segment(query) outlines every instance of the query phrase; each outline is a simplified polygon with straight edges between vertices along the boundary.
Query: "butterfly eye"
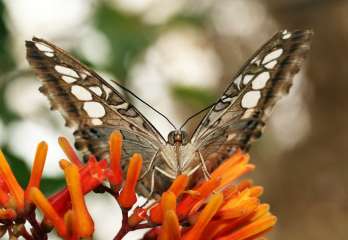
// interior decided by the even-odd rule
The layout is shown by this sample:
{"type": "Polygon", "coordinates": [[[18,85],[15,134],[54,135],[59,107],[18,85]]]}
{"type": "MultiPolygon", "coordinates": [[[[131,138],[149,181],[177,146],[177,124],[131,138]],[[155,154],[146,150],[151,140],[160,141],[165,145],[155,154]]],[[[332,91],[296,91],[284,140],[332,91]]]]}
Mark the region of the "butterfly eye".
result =
{"type": "Polygon", "coordinates": [[[168,143],[172,145],[176,144],[174,143],[179,143],[183,145],[184,145],[188,143],[188,134],[184,131],[171,131],[168,135],[168,143]]]}
{"type": "Polygon", "coordinates": [[[185,145],[188,143],[189,136],[188,135],[186,131],[181,131],[181,136],[182,144],[185,145]]]}

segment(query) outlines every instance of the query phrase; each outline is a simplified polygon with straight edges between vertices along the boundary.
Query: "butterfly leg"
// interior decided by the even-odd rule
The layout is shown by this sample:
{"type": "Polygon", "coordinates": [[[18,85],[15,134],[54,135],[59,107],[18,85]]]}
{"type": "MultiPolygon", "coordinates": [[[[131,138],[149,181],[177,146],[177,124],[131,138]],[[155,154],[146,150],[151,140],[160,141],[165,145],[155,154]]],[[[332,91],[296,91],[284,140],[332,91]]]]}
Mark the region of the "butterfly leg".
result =
{"type": "Polygon", "coordinates": [[[206,165],[205,164],[204,159],[201,153],[200,152],[199,150],[198,152],[200,161],[202,166],[201,166],[205,179],[207,179],[207,180],[211,178],[211,176],[207,169],[206,165]]]}
{"type": "Polygon", "coordinates": [[[144,172],[140,177],[139,179],[141,180],[142,179],[152,170],[154,170],[153,168],[156,157],[159,151],[157,151],[152,158],[147,168],[144,172]]]}
{"type": "Polygon", "coordinates": [[[164,175],[165,176],[171,179],[175,179],[175,176],[174,176],[169,173],[168,173],[159,167],[157,165],[153,170],[151,176],[151,180],[150,191],[147,198],[146,202],[143,205],[142,203],[142,207],[148,204],[151,199],[154,192],[155,186],[155,176],[156,172],[157,172],[164,175]]]}
{"type": "Polygon", "coordinates": [[[142,208],[148,204],[152,198],[152,196],[154,192],[155,176],[156,169],[155,168],[152,172],[151,177],[151,182],[150,191],[147,197],[147,199],[144,204],[141,205],[141,209],[142,208]]]}

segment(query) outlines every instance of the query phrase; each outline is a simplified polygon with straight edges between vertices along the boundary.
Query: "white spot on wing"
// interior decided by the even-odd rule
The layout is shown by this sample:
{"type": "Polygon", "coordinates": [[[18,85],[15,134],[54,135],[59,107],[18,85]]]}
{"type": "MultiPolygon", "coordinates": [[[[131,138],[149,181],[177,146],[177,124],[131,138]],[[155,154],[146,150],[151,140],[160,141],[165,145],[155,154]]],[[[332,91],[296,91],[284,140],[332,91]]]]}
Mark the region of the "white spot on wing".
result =
{"type": "Polygon", "coordinates": [[[85,110],[89,117],[95,118],[99,118],[104,116],[105,114],[105,110],[102,104],[101,104],[97,102],[85,102],[83,106],[84,111],[85,110]]]}
{"type": "Polygon", "coordinates": [[[259,59],[256,57],[254,58],[250,61],[250,63],[254,63],[259,59]]]}
{"type": "Polygon", "coordinates": [[[78,80],[72,77],[66,76],[65,75],[61,77],[64,82],[65,80],[65,82],[70,84],[71,83],[76,82],[74,81],[78,80]]]}
{"type": "Polygon", "coordinates": [[[130,105],[126,102],[123,103],[116,106],[116,109],[127,109],[129,106],[130,105]]]}
{"type": "Polygon", "coordinates": [[[89,91],[82,87],[77,85],[75,85],[71,87],[71,91],[74,96],[78,99],[82,101],[89,101],[93,99],[92,96],[92,95],[89,91]]]}
{"type": "Polygon", "coordinates": [[[107,99],[110,94],[111,92],[112,94],[112,90],[108,87],[106,85],[102,85],[102,87],[104,90],[106,94],[106,97],[107,99]]]}
{"type": "Polygon", "coordinates": [[[247,109],[242,116],[241,119],[251,118],[255,112],[255,109],[251,108],[252,109],[247,109]]]}
{"type": "Polygon", "coordinates": [[[252,84],[252,88],[255,90],[261,89],[265,87],[267,82],[270,78],[270,73],[268,72],[264,72],[260,74],[253,80],[252,84]]]}
{"type": "Polygon", "coordinates": [[[244,85],[249,84],[247,83],[251,81],[249,80],[253,80],[251,79],[255,76],[253,75],[248,74],[246,75],[245,75],[243,79],[243,83],[244,85]]]}
{"type": "Polygon", "coordinates": [[[83,72],[81,72],[80,75],[82,79],[85,79],[87,76],[87,74],[83,72]]]}
{"type": "Polygon", "coordinates": [[[243,97],[241,102],[241,106],[244,108],[252,108],[256,106],[261,96],[261,95],[260,91],[248,91],[243,97]]]}
{"type": "Polygon", "coordinates": [[[289,39],[290,38],[292,34],[290,33],[286,30],[285,30],[281,33],[283,34],[282,39],[289,39]]]}
{"type": "Polygon", "coordinates": [[[275,50],[267,54],[264,58],[262,62],[262,64],[266,63],[270,61],[278,58],[282,55],[283,51],[283,49],[279,49],[275,50]]]}
{"type": "Polygon", "coordinates": [[[36,42],[35,45],[40,51],[44,52],[48,52],[53,53],[54,51],[53,49],[41,43],[36,42]]]}
{"type": "Polygon", "coordinates": [[[277,60],[274,60],[270,62],[266,64],[265,63],[265,67],[268,69],[273,69],[277,64],[277,60]]]}
{"type": "Polygon", "coordinates": [[[57,72],[63,75],[65,75],[78,78],[79,77],[77,73],[73,70],[69,68],[63,66],[57,65],[54,67],[57,72]]]}
{"type": "Polygon", "coordinates": [[[229,134],[226,140],[227,142],[233,140],[236,136],[238,134],[234,133],[230,133],[232,134],[229,134]]]}
{"type": "Polygon", "coordinates": [[[289,39],[291,37],[291,33],[289,33],[285,35],[281,38],[284,39],[289,39]]]}
{"type": "Polygon", "coordinates": [[[234,81],[235,85],[240,89],[240,84],[242,79],[242,75],[239,75],[234,81]]]}
{"type": "Polygon", "coordinates": [[[91,120],[92,124],[95,125],[102,125],[103,123],[100,119],[96,118],[95,118],[91,120]]]}
{"type": "Polygon", "coordinates": [[[88,88],[98,96],[101,96],[102,94],[102,89],[101,91],[100,87],[90,87],[88,88]]]}
{"type": "Polygon", "coordinates": [[[52,52],[44,52],[44,54],[48,57],[54,57],[54,53],[52,52]]]}

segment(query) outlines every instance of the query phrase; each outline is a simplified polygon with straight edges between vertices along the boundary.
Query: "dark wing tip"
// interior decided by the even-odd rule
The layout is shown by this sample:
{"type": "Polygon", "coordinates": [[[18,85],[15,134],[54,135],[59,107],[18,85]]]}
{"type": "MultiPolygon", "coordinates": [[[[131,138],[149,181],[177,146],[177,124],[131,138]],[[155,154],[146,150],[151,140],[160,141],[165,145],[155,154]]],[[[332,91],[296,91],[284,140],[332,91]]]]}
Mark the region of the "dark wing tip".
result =
{"type": "Polygon", "coordinates": [[[33,47],[34,43],[33,41],[27,40],[25,41],[25,45],[27,48],[32,47],[33,47]]]}

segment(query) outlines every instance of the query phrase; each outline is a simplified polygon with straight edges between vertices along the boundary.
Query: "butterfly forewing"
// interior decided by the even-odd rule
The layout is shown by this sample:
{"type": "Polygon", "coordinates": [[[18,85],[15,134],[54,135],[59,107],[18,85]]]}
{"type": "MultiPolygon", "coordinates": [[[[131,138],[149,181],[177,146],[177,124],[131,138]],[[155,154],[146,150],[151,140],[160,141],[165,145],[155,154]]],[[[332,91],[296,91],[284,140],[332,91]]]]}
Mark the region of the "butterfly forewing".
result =
{"type": "Polygon", "coordinates": [[[111,132],[117,129],[120,130],[124,138],[123,149],[123,157],[122,164],[126,166],[130,155],[136,152],[140,152],[144,157],[144,169],[146,169],[146,165],[161,145],[165,142],[163,138],[147,119],[140,114],[138,110],[124,99],[115,89],[112,85],[103,79],[97,74],[66,53],[61,49],[46,41],[38,38],[33,38],[33,41],[26,41],[27,53],[27,58],[36,73],[42,81],[42,87],[39,89],[49,98],[52,108],[60,111],[64,117],[67,125],[75,129],[74,135],[76,140],[75,146],[85,155],[93,154],[100,158],[108,158],[108,139],[111,132]]]}
{"type": "Polygon", "coordinates": [[[260,136],[263,125],[273,106],[281,96],[288,92],[294,76],[299,70],[299,68],[309,48],[309,43],[312,31],[296,31],[292,32],[284,31],[279,32],[253,55],[241,69],[226,90],[215,106],[211,108],[194,133],[192,139],[192,143],[197,145],[197,147],[202,154],[206,162],[207,166],[213,169],[224,159],[232,154],[236,148],[247,150],[251,140],[260,136]]]}

